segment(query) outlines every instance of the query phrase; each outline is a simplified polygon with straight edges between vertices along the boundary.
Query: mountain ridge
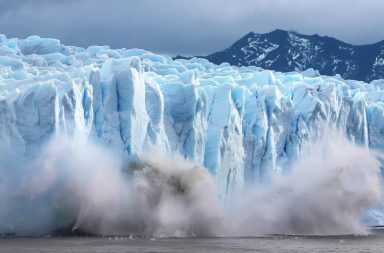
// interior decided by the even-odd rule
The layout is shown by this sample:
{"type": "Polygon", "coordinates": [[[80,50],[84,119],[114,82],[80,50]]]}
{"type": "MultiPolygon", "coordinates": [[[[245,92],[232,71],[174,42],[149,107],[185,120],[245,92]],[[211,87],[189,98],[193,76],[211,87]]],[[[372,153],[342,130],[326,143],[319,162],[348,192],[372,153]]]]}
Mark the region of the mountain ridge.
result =
{"type": "MultiPolygon", "coordinates": [[[[301,71],[311,68],[318,70],[320,74],[333,76],[339,74],[345,79],[361,80],[367,82],[378,79],[384,79],[384,40],[372,44],[362,45],[353,45],[329,36],[321,36],[317,34],[309,35],[302,34],[294,31],[288,31],[277,29],[267,33],[262,34],[251,31],[227,48],[223,50],[204,56],[198,56],[208,60],[216,64],[220,64],[226,62],[232,65],[239,66],[255,66],[282,72],[301,71]]],[[[177,56],[178,59],[187,57],[177,56]]]]}

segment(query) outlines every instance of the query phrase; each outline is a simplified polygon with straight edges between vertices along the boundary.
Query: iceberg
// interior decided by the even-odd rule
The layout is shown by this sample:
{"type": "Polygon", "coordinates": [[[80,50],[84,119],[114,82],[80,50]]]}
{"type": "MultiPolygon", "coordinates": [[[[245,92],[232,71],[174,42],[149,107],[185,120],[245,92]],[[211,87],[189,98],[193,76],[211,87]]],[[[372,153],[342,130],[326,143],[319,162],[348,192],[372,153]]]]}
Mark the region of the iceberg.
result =
{"type": "Polygon", "coordinates": [[[384,80],[379,80],[369,83],[343,79],[339,76],[323,76],[313,69],[300,72],[283,73],[252,67],[235,67],[225,63],[216,65],[204,59],[194,58],[189,60],[167,57],[139,49],[112,49],[106,46],[95,46],[84,48],[63,45],[57,40],[34,36],[24,39],[8,38],[1,34],[0,39],[0,160],[25,158],[32,159],[52,136],[64,135],[82,139],[91,139],[111,149],[128,161],[154,147],[167,153],[179,153],[187,159],[204,166],[213,175],[222,198],[226,198],[246,185],[267,180],[270,174],[284,172],[288,165],[304,152],[309,142],[321,135],[322,129],[329,128],[343,133],[350,140],[360,145],[380,150],[384,150],[384,80]]]}

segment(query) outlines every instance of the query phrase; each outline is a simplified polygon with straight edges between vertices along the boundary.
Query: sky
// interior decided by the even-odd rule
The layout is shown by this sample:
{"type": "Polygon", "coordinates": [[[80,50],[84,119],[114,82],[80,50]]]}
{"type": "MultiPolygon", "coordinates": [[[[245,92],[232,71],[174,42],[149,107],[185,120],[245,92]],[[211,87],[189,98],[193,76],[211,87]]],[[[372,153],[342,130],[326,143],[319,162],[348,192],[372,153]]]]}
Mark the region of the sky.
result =
{"type": "Polygon", "coordinates": [[[278,29],[293,30],[306,34],[315,34],[331,36],[355,45],[372,43],[384,40],[384,0],[0,0],[0,32],[9,37],[15,37],[24,38],[31,35],[39,35],[43,37],[53,37],[59,39],[65,44],[86,47],[92,45],[108,45],[114,48],[140,48],[167,55],[204,55],[222,50],[228,47],[249,32],[263,33],[278,29]]]}

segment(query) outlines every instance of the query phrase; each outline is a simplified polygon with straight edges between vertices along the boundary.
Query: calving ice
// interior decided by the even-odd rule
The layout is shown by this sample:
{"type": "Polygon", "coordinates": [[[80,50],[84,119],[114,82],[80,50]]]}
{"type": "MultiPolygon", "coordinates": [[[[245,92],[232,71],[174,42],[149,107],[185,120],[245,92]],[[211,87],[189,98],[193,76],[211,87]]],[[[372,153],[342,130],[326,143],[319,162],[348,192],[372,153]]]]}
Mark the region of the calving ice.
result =
{"type": "MultiPolygon", "coordinates": [[[[111,49],[105,46],[93,46],[86,49],[63,45],[57,40],[33,36],[22,40],[0,36],[0,140],[1,198],[7,207],[0,214],[0,233],[32,233],[36,231],[44,233],[70,225],[73,229],[83,228],[99,234],[108,233],[132,233],[158,235],[221,235],[219,231],[229,231],[227,235],[248,235],[258,233],[335,233],[362,232],[360,217],[380,200],[378,155],[366,148],[381,150],[384,124],[383,81],[363,82],[319,75],[312,69],[301,72],[280,73],[253,67],[236,67],[226,64],[216,65],[204,59],[176,60],[139,49],[111,49]],[[303,174],[309,179],[319,198],[305,198],[309,188],[303,186],[298,180],[303,174]],[[23,220],[34,220],[49,215],[52,222],[48,224],[31,224],[28,230],[23,229],[23,220]],[[45,212],[30,213],[23,218],[24,198],[30,199],[30,207],[37,207],[45,212]],[[183,216],[191,203],[195,203],[196,212],[185,214],[192,218],[197,214],[204,219],[194,222],[183,216]],[[177,166],[171,162],[156,162],[172,158],[178,153],[184,160],[177,166]],[[147,161],[150,153],[162,154],[165,158],[147,161]],[[291,205],[303,200],[301,207],[309,212],[300,212],[291,205]],[[317,204],[326,202],[336,208],[324,210],[317,204]],[[328,222],[325,228],[316,222],[319,216],[328,222]],[[219,224],[226,229],[213,230],[210,224],[219,224]],[[353,157],[344,156],[341,147],[345,147],[353,157]],[[224,204],[236,203],[234,210],[228,210],[224,204]],[[346,206],[338,206],[342,199],[350,212],[342,213],[346,206]],[[181,173],[167,168],[173,166],[185,171],[181,173]],[[105,189],[95,200],[95,190],[105,189]],[[339,140],[339,132],[350,141],[339,140]],[[238,198],[245,191],[249,192],[245,198],[238,198]],[[335,219],[341,215],[348,216],[345,220],[335,219]],[[36,178],[29,183],[25,175],[36,178]],[[116,213],[108,215],[111,205],[116,213]],[[143,215],[141,210],[152,210],[143,215]],[[253,222],[262,226],[249,226],[253,222]],[[153,197],[153,192],[163,193],[153,197]],[[10,183],[18,190],[11,190],[10,183]],[[325,159],[324,166],[318,165],[325,159]]],[[[369,220],[380,219],[382,214],[379,209],[369,220]]]]}

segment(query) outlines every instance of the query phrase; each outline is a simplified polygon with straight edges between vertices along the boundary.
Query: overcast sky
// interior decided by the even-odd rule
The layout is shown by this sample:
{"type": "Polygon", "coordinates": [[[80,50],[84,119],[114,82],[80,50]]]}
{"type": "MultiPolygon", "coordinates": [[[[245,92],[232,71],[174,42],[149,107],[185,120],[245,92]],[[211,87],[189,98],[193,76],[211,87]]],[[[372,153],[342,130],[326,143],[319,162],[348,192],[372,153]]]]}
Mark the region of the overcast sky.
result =
{"type": "Polygon", "coordinates": [[[18,37],[22,38],[35,34],[45,37],[54,37],[60,39],[63,43],[85,47],[94,44],[102,45],[107,44],[114,48],[142,48],[159,53],[169,54],[200,55],[222,50],[250,31],[262,33],[271,31],[277,28],[297,31],[307,34],[317,34],[332,36],[353,44],[373,43],[384,39],[384,0],[0,0],[0,33],[5,33],[9,37],[18,37]]]}

